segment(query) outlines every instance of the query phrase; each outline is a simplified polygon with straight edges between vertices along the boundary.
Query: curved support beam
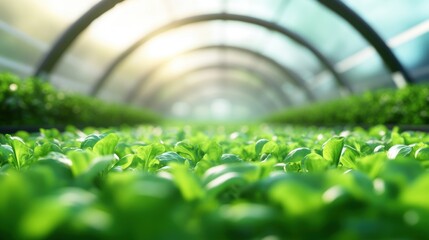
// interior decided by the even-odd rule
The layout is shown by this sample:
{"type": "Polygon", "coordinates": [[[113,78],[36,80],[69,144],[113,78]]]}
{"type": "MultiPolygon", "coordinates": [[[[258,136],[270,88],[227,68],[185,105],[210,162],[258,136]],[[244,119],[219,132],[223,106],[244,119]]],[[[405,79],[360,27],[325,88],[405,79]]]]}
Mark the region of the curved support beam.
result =
{"type": "Polygon", "coordinates": [[[159,98],[155,99],[151,105],[144,105],[147,107],[157,109],[163,109],[167,106],[171,106],[173,102],[178,101],[181,97],[192,94],[192,92],[198,92],[202,91],[207,88],[221,87],[228,88],[233,88],[241,90],[251,94],[254,98],[259,100],[268,102],[271,107],[279,110],[283,108],[282,104],[274,98],[268,93],[262,91],[259,87],[251,85],[247,83],[240,81],[240,79],[228,78],[226,79],[212,78],[210,79],[202,79],[195,83],[189,86],[182,86],[178,88],[171,88],[175,90],[171,92],[164,98],[159,98]],[[226,80],[225,86],[219,85],[222,84],[219,80],[223,81],[226,80]]]}
{"type": "MultiPolygon", "coordinates": [[[[259,101],[250,94],[246,92],[244,92],[239,89],[229,88],[231,89],[223,89],[225,90],[217,89],[206,89],[205,91],[193,92],[189,95],[188,95],[181,99],[181,102],[185,102],[191,105],[191,103],[202,103],[206,101],[210,101],[216,98],[223,98],[230,101],[242,102],[244,106],[247,105],[252,108],[252,112],[258,113],[254,116],[258,116],[272,112],[271,111],[272,105],[268,102],[259,101]]],[[[169,109],[159,109],[165,112],[169,112],[169,109]]]]}
{"type": "Polygon", "coordinates": [[[362,18],[354,11],[341,1],[337,0],[318,0],[321,4],[335,13],[345,20],[359,32],[374,48],[382,59],[385,65],[389,68],[392,73],[393,80],[398,77],[399,72],[402,76],[402,81],[394,81],[398,88],[402,84],[398,84],[398,82],[412,83],[415,82],[412,78],[408,72],[386,43],[376,31],[362,18]]]}
{"type": "Polygon", "coordinates": [[[52,72],[59,60],[77,37],[96,19],[103,14],[124,0],[102,0],[96,4],[80,17],[63,32],[63,33],[56,41],[48,52],[48,53],[44,55],[37,68],[33,76],[38,77],[42,77],[52,72]]]}
{"type": "MultiPolygon", "coordinates": [[[[346,92],[351,92],[352,90],[348,84],[336,70],[333,65],[315,46],[296,33],[280,25],[261,19],[243,15],[223,13],[218,13],[216,14],[208,14],[189,17],[174,21],[152,31],[139,39],[128,47],[113,60],[102,75],[96,82],[101,85],[103,84],[110,75],[118,66],[122,62],[132,53],[142,45],[159,35],[172,29],[196,23],[218,20],[233,21],[248,23],[269,29],[275,31],[292,40],[303,47],[309,50],[327,69],[334,77],[339,87],[346,92]]],[[[99,88],[97,85],[95,88],[99,88]]]]}
{"type": "Polygon", "coordinates": [[[130,91],[127,95],[126,101],[128,102],[135,98],[139,92],[139,90],[143,89],[154,75],[163,68],[167,66],[173,59],[189,54],[200,51],[207,50],[215,49],[224,50],[230,50],[248,55],[262,60],[277,68],[284,75],[286,80],[288,80],[296,86],[304,91],[305,94],[310,101],[315,101],[315,95],[306,84],[305,80],[300,77],[296,72],[291,69],[284,66],[275,60],[255,51],[246,48],[234,46],[220,45],[208,45],[204,46],[198,47],[181,52],[157,64],[143,75],[135,85],[130,91]]]}
{"type": "Polygon", "coordinates": [[[151,93],[147,95],[141,100],[149,105],[156,99],[156,94],[160,92],[165,86],[172,87],[176,84],[180,84],[180,79],[183,79],[190,75],[201,71],[213,69],[236,69],[245,71],[255,76],[262,81],[260,82],[270,88],[279,98],[283,104],[288,105],[292,105],[291,99],[283,92],[281,87],[276,84],[276,80],[271,78],[270,76],[258,71],[250,66],[243,65],[237,64],[228,64],[218,63],[218,64],[202,66],[195,68],[189,70],[185,72],[178,76],[174,76],[156,85],[154,89],[149,92],[151,93]]]}

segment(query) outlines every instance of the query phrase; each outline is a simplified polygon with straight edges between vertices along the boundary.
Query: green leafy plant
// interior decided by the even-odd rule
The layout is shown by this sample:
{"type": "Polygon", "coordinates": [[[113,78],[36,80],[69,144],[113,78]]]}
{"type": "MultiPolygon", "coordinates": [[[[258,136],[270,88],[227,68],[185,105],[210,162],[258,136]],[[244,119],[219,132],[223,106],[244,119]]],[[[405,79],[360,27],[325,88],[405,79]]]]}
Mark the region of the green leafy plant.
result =
{"type": "Polygon", "coordinates": [[[7,239],[62,239],[66,238],[107,239],[286,239],[421,239],[429,235],[429,204],[427,190],[429,186],[429,153],[428,148],[429,134],[418,132],[401,132],[397,129],[389,130],[383,126],[376,126],[368,130],[358,128],[350,129],[278,126],[226,126],[222,128],[212,128],[205,126],[185,127],[165,126],[161,134],[154,125],[101,129],[88,128],[79,130],[70,126],[65,132],[44,129],[37,133],[20,132],[14,135],[0,135],[0,237],[7,239]]]}
{"type": "Polygon", "coordinates": [[[368,92],[358,95],[309,105],[286,110],[275,114],[267,118],[268,122],[279,123],[302,124],[329,125],[344,124],[366,125],[383,124],[389,124],[420,125],[429,123],[429,111],[427,107],[429,103],[429,86],[424,84],[417,84],[400,89],[387,89],[368,92]]]}
{"type": "Polygon", "coordinates": [[[107,103],[97,99],[73,93],[67,93],[57,90],[50,84],[41,80],[32,78],[26,79],[21,79],[12,74],[4,73],[0,73],[0,113],[0,126],[64,126],[71,124],[85,126],[108,126],[126,124],[137,124],[153,122],[157,122],[161,119],[150,111],[111,103],[107,103]]]}

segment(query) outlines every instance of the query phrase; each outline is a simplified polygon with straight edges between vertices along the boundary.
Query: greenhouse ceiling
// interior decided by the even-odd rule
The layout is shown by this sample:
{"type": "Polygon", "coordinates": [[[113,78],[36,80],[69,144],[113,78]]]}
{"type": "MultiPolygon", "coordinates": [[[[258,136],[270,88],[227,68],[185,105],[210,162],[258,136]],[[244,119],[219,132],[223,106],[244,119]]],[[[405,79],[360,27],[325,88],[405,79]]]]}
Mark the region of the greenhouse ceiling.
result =
{"type": "Polygon", "coordinates": [[[108,101],[123,102],[152,109],[168,117],[188,119],[246,119],[260,117],[282,109],[346,96],[380,88],[394,88],[429,80],[429,0],[391,0],[387,1],[371,0],[177,0],[61,0],[15,0],[0,2],[0,71],[9,71],[25,77],[36,76],[49,81],[60,89],[91,95],[108,101]]]}

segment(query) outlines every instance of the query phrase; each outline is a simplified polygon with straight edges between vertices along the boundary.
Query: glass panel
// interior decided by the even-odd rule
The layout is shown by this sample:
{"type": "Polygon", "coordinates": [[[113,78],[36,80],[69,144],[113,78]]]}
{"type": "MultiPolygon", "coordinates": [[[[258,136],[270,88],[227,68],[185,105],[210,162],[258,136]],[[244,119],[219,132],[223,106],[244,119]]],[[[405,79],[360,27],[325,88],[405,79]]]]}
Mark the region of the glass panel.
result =
{"type": "MultiPolygon", "coordinates": [[[[355,69],[360,68],[370,60],[374,62],[381,63],[381,58],[376,54],[371,54],[364,58],[359,58],[360,54],[365,51],[371,51],[368,42],[347,22],[330,10],[315,1],[309,1],[291,0],[287,6],[280,21],[281,24],[300,34],[320,50],[335,66],[338,71],[346,80],[350,82],[354,89],[368,89],[372,84],[365,80],[373,79],[373,71],[384,75],[379,75],[380,78],[385,79],[390,78],[390,74],[383,64],[375,64],[380,69],[373,69],[369,72],[355,69]],[[348,72],[353,70],[353,74],[348,72]]],[[[310,84],[315,91],[319,99],[328,99],[340,97],[342,96],[333,77],[329,75],[323,70],[316,71],[315,75],[308,77],[314,81],[310,84]]],[[[385,86],[387,81],[382,81],[385,86]]]]}
{"type": "Polygon", "coordinates": [[[291,0],[289,4],[285,8],[279,23],[298,33],[315,46],[331,60],[335,62],[339,61],[361,49],[369,45],[347,22],[346,22],[334,13],[327,9],[316,1],[291,0]],[[337,50],[341,47],[341,51],[337,50]]]}
{"type": "Polygon", "coordinates": [[[344,2],[366,20],[383,38],[387,40],[428,19],[429,17],[429,1],[425,0],[414,0],[410,1],[398,0],[389,0],[388,2],[376,0],[342,0],[344,2]]]}
{"type": "Polygon", "coordinates": [[[380,88],[391,88],[395,87],[394,83],[391,77],[389,72],[383,67],[383,63],[377,58],[373,57],[368,59],[362,64],[357,67],[346,73],[346,76],[352,86],[353,90],[359,93],[361,92],[374,90],[380,88]],[[365,75],[365,78],[362,78],[362,75],[365,75]]]}
{"type": "Polygon", "coordinates": [[[251,24],[239,22],[229,21],[231,22],[225,22],[223,26],[223,41],[227,44],[237,44],[237,43],[241,46],[246,47],[250,47],[254,49],[261,46],[261,43],[265,42],[267,35],[271,32],[264,28],[251,24]]]}
{"type": "Polygon", "coordinates": [[[297,44],[289,40],[285,40],[283,36],[274,32],[270,41],[266,43],[262,49],[263,53],[273,57],[279,60],[279,62],[296,70],[307,82],[309,85],[314,74],[323,69],[318,60],[314,56],[311,52],[297,44]]]}
{"type": "Polygon", "coordinates": [[[22,76],[30,76],[34,71],[36,66],[44,55],[49,49],[51,45],[65,29],[71,23],[98,1],[94,0],[65,0],[61,1],[51,0],[40,0],[36,1],[26,0],[15,0],[13,1],[0,1],[0,71],[11,71],[22,76]]]}
{"type": "Polygon", "coordinates": [[[410,73],[417,82],[429,81],[429,54],[427,54],[429,51],[429,31],[420,37],[419,37],[412,41],[406,43],[395,49],[395,52],[397,55],[408,69],[410,73]]]}
{"type": "MultiPolygon", "coordinates": [[[[155,90],[163,80],[167,78],[172,79],[176,78],[188,69],[194,69],[200,66],[212,66],[218,64],[245,66],[250,66],[251,71],[255,71],[257,73],[251,73],[260,78],[266,78],[267,84],[278,86],[287,85],[289,89],[293,89],[295,92],[303,94],[302,90],[291,84],[290,81],[286,80],[284,75],[280,74],[279,69],[274,69],[272,65],[266,64],[260,59],[255,59],[242,54],[238,54],[235,52],[212,50],[206,50],[191,54],[184,57],[177,59],[151,79],[150,84],[146,85],[141,94],[143,96],[151,92],[160,90],[155,90]],[[254,64],[259,61],[261,63],[254,64]]],[[[248,72],[250,70],[243,70],[248,72]]]]}
{"type": "Polygon", "coordinates": [[[142,93],[152,91],[152,88],[157,86],[162,82],[170,78],[176,78],[186,72],[190,70],[195,69],[201,67],[214,65],[223,63],[223,56],[216,50],[206,50],[208,51],[194,53],[175,59],[169,63],[166,67],[157,72],[146,86],[146,88],[142,89],[142,93]]]}
{"type": "Polygon", "coordinates": [[[227,1],[227,12],[236,14],[245,15],[250,15],[255,17],[264,19],[269,20],[275,20],[281,13],[285,5],[287,5],[290,0],[256,0],[252,1],[244,0],[235,0],[233,1],[227,1]]]}
{"type": "MultiPolygon", "coordinates": [[[[104,69],[118,54],[144,34],[166,22],[169,18],[166,14],[165,7],[162,2],[153,0],[154,1],[124,1],[94,21],[79,37],[67,53],[67,57],[77,58],[80,61],[67,61],[67,58],[61,60],[56,69],[55,73],[63,76],[72,80],[72,85],[68,88],[72,90],[87,93],[101,74],[104,69]],[[79,83],[86,88],[78,88],[79,83]]],[[[119,100],[115,94],[111,94],[111,99],[105,100],[119,100]]],[[[127,75],[122,75],[121,82],[127,79],[127,75]]]]}
{"type": "Polygon", "coordinates": [[[279,97],[276,97],[271,91],[271,90],[261,83],[261,79],[255,79],[255,77],[239,70],[230,69],[220,70],[209,70],[211,69],[197,72],[186,77],[178,82],[173,81],[173,83],[167,85],[160,93],[156,95],[158,102],[163,102],[167,104],[175,104],[172,101],[180,102],[182,98],[191,92],[203,90],[205,88],[209,88],[218,87],[224,89],[233,88],[237,88],[242,90],[251,92],[255,98],[262,99],[267,99],[278,108],[282,107],[282,103],[279,101],[279,97]],[[239,76],[245,76],[240,78],[236,77],[238,74],[233,73],[244,73],[239,76]]]}
{"type": "MultiPolygon", "coordinates": [[[[109,80],[107,84],[102,96],[108,97],[114,92],[122,92],[117,89],[131,88],[135,86],[134,73],[138,76],[138,71],[145,72],[153,66],[152,63],[161,61],[175,55],[177,53],[191,48],[191,46],[203,46],[216,44],[218,45],[222,44],[243,47],[253,49],[258,53],[262,42],[260,38],[254,36],[263,36],[271,33],[262,28],[242,23],[218,21],[212,21],[207,23],[195,24],[171,31],[154,39],[134,53],[122,64],[109,80]],[[123,84],[124,74],[128,75],[129,84],[123,84]],[[227,27],[222,33],[222,26],[227,27]],[[171,39],[174,39],[174,44],[171,44],[171,39]],[[249,39],[257,39],[254,41],[249,41],[249,39]],[[240,37],[231,37],[236,35],[240,37]],[[240,34],[236,34],[238,30],[240,34]]],[[[318,66],[314,68],[319,69],[318,62],[311,54],[304,55],[300,53],[306,50],[298,46],[294,47],[290,46],[287,50],[290,54],[286,55],[280,54],[273,48],[275,54],[264,53],[270,57],[275,59],[279,57],[283,58],[288,57],[287,64],[290,64],[292,69],[298,68],[297,72],[301,69],[307,69],[303,66],[308,63],[318,66]],[[293,56],[296,59],[307,59],[300,62],[294,61],[293,56]]],[[[286,40],[280,35],[278,39],[279,45],[283,46],[286,40]]],[[[249,64],[254,65],[256,60],[248,57],[244,59],[250,59],[249,64]]],[[[230,57],[237,56],[242,60],[242,54],[238,55],[235,54],[230,57]]],[[[272,65],[269,70],[278,73],[277,69],[273,70],[272,65]]],[[[191,63],[181,64],[186,65],[191,63]]]]}
{"type": "Polygon", "coordinates": [[[429,1],[425,0],[415,0],[411,1],[397,0],[390,0],[388,3],[374,0],[344,0],[344,2],[362,17],[386,40],[389,46],[393,48],[396,55],[399,59],[406,67],[414,78],[418,81],[424,81],[429,79],[429,71],[427,66],[429,65],[428,48],[429,34],[429,1]]]}
{"type": "MultiPolygon", "coordinates": [[[[218,34],[222,25],[217,21],[213,21],[211,22],[195,24],[182,27],[178,29],[172,30],[158,36],[140,47],[119,65],[118,67],[108,79],[100,94],[101,97],[108,99],[112,92],[118,92],[125,93],[136,84],[137,79],[146,73],[156,65],[167,60],[180,53],[195,47],[206,45],[220,44],[221,41],[218,34]],[[124,83],[124,78],[128,80],[124,83]]],[[[110,58],[106,63],[106,64],[112,60],[110,58]]]]}
{"type": "Polygon", "coordinates": [[[222,4],[223,0],[213,0],[209,1],[193,0],[182,0],[179,5],[177,0],[164,0],[166,7],[168,10],[169,14],[173,19],[177,19],[187,17],[194,15],[208,14],[213,13],[217,13],[222,11],[222,4]]]}
{"type": "Polygon", "coordinates": [[[193,116],[202,119],[212,119],[216,116],[213,113],[213,104],[217,102],[220,99],[226,101],[230,107],[231,111],[227,111],[231,114],[227,118],[238,119],[242,119],[249,116],[252,117],[256,116],[260,117],[269,112],[273,110],[272,105],[268,102],[257,99],[247,92],[244,92],[239,89],[231,89],[207,88],[202,91],[189,95],[182,99],[185,103],[191,107],[191,112],[193,116]],[[246,115],[243,116],[242,112],[235,112],[234,108],[240,107],[245,109],[246,115]]]}

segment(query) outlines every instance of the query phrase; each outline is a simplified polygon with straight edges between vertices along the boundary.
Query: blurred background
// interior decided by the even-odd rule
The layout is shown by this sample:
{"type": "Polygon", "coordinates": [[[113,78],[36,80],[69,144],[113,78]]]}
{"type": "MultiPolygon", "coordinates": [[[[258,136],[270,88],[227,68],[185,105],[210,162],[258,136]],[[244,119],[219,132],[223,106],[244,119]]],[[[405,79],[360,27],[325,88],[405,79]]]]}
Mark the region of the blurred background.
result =
{"type": "Polygon", "coordinates": [[[137,0],[100,0],[16,0],[0,2],[0,71],[12,72],[22,77],[37,76],[44,78],[59,89],[93,96],[111,102],[124,103],[151,109],[171,119],[220,120],[238,120],[259,118],[284,109],[347,96],[381,88],[400,88],[408,84],[422,83],[429,79],[429,0],[390,0],[386,1],[372,0],[319,1],[315,0],[137,0]],[[380,38],[389,51],[381,53],[376,41],[380,38]],[[389,52],[398,60],[398,64],[389,63],[389,52]],[[64,45],[64,39],[71,43],[64,45]]]}

